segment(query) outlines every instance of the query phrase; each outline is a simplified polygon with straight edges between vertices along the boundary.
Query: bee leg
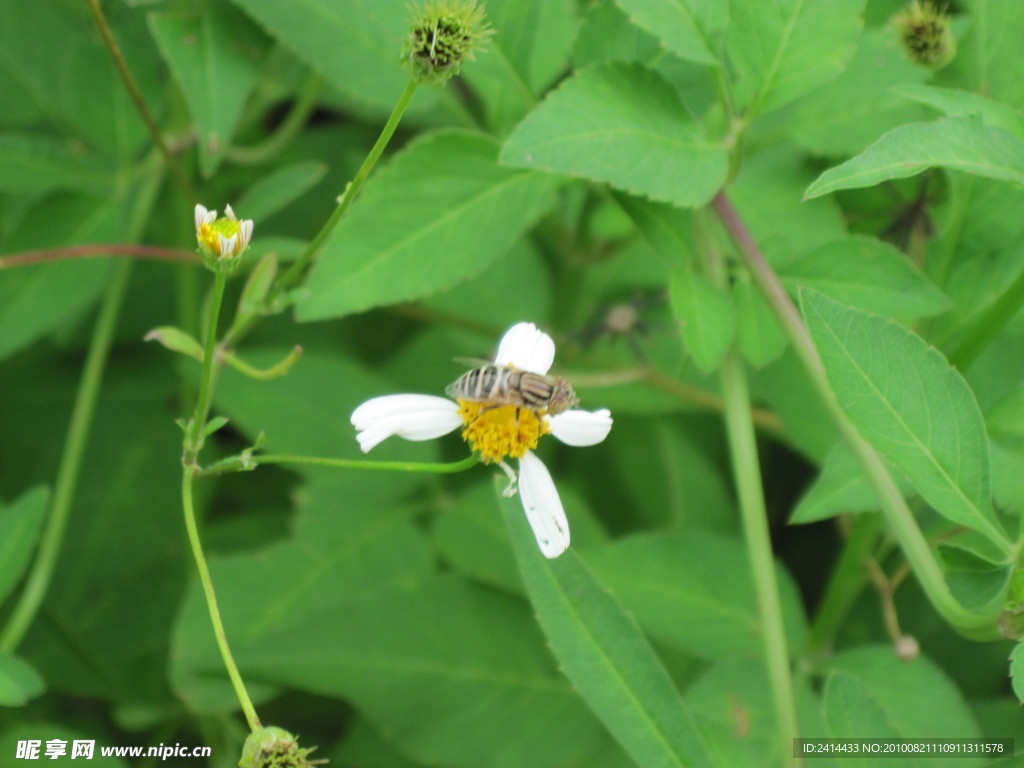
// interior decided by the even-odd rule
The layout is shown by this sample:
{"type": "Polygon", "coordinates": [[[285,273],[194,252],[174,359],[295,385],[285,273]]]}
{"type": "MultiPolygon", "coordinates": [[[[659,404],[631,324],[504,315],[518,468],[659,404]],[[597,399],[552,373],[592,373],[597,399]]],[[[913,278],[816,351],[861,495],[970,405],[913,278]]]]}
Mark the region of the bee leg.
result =
{"type": "Polygon", "coordinates": [[[484,413],[488,411],[502,406],[498,405],[491,405],[485,407],[481,409],[467,426],[472,425],[484,413]]]}

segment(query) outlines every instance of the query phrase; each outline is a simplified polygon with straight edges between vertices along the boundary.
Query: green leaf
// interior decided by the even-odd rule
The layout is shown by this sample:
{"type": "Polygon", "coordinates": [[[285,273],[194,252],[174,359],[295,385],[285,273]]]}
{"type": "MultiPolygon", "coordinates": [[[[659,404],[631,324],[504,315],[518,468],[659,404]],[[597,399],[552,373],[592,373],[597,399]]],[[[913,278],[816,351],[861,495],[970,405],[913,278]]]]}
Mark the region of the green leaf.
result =
{"type": "Polygon", "coordinates": [[[681,269],[691,260],[695,236],[691,212],[668,204],[655,202],[623,193],[613,192],[614,199],[634,223],[644,238],[665,260],[669,264],[681,269]]]}
{"type": "Polygon", "coordinates": [[[724,184],[728,169],[728,153],[722,146],[709,142],[675,90],[661,76],[638,65],[610,63],[579,71],[545,99],[518,127],[503,146],[500,162],[515,167],[529,168],[588,178],[629,192],[686,207],[705,205],[724,184]]]}
{"type": "Polygon", "coordinates": [[[923,109],[893,94],[901,85],[921,82],[929,77],[929,70],[911,62],[894,43],[891,27],[883,27],[865,30],[854,55],[838,77],[782,109],[765,116],[751,127],[751,141],[774,143],[791,139],[817,156],[842,157],[856,154],[882,134],[900,125],[923,119],[923,109]]]}
{"type": "Polygon", "coordinates": [[[1013,649],[1010,656],[1010,675],[1012,682],[1013,691],[1019,701],[1024,704],[1024,642],[1019,642],[1013,649]]]}
{"type": "Polygon", "coordinates": [[[779,357],[785,350],[789,339],[770,306],[759,289],[754,286],[749,273],[742,271],[736,275],[733,287],[733,301],[735,305],[737,332],[737,344],[745,359],[754,367],[760,369],[779,357]]]}
{"type": "Polygon", "coordinates": [[[991,508],[988,442],[980,410],[969,386],[938,352],[919,337],[894,322],[844,306],[811,290],[801,292],[802,309],[837,401],[860,433],[908,477],[915,489],[937,512],[954,522],[979,531],[1005,551],[1008,545],[991,508]]]}
{"type": "Polygon", "coordinates": [[[985,124],[1005,130],[1024,140],[1024,115],[1019,110],[978,93],[923,84],[905,84],[890,88],[890,93],[936,108],[951,117],[968,117],[972,115],[979,115],[985,124]]]}
{"type": "Polygon", "coordinates": [[[574,53],[575,69],[580,70],[595,64],[611,61],[638,62],[655,69],[665,57],[664,48],[656,37],[632,23],[626,13],[611,0],[600,0],[588,8],[576,42],[574,53]]]}
{"type": "Polygon", "coordinates": [[[489,0],[487,7],[488,22],[499,32],[488,43],[486,53],[464,69],[464,77],[483,102],[489,125],[499,134],[505,134],[535,105],[540,95],[564,70],[569,57],[577,25],[575,0],[489,0]]]}
{"type": "Polygon", "coordinates": [[[367,185],[365,192],[325,246],[320,259],[305,285],[311,296],[299,305],[298,314],[302,321],[340,316],[395,302],[424,297],[478,274],[495,258],[506,252],[550,205],[553,180],[540,174],[502,168],[496,165],[497,146],[490,138],[469,132],[447,131],[422,137],[407,148],[367,185]]]}
{"type": "Polygon", "coordinates": [[[1018,108],[1024,108],[1024,66],[1021,61],[1018,41],[1024,37],[1024,17],[1016,0],[974,0],[968,4],[971,22],[962,40],[958,41],[957,55],[943,73],[943,79],[963,89],[978,92],[1018,108]]]}
{"type": "MultiPolygon", "coordinates": [[[[411,19],[406,0],[294,0],[285,4],[275,0],[231,0],[263,27],[264,31],[344,94],[381,115],[388,115],[409,79],[398,62],[402,37],[408,30],[411,19]]],[[[436,102],[439,91],[421,88],[409,110],[414,112],[436,102]]]]}
{"type": "Polygon", "coordinates": [[[853,53],[862,29],[861,16],[866,0],[780,0],[767,4],[760,0],[731,0],[729,7],[730,22],[726,42],[727,53],[736,75],[736,101],[753,114],[767,112],[788,102],[837,76],[853,53]]]}
{"type": "Polygon", "coordinates": [[[512,539],[523,580],[540,623],[564,671],[587,704],[639,766],[706,766],[712,764],[689,712],[664,667],[633,620],[614,597],[597,579],[572,548],[553,561],[542,556],[517,499],[502,498],[496,485],[499,503],[512,539]]]}
{"type": "Polygon", "coordinates": [[[986,125],[980,118],[949,117],[930,123],[920,123],[905,125],[890,131],[856,157],[824,172],[805,192],[805,199],[811,199],[837,190],[868,187],[888,180],[913,176],[931,167],[939,166],[997,179],[1013,181],[1024,185],[1024,142],[1004,130],[986,125]]]}
{"type": "MultiPolygon", "coordinates": [[[[826,716],[834,737],[853,737],[869,734],[873,737],[929,738],[938,734],[951,738],[978,738],[981,734],[961,694],[941,670],[924,655],[909,662],[900,661],[889,646],[864,646],[837,654],[827,666],[833,673],[826,685],[825,702],[826,716]],[[837,676],[845,678],[836,690],[832,690],[832,679],[837,676]]],[[[957,766],[965,759],[957,758],[957,766]]]]}
{"type": "Polygon", "coordinates": [[[713,66],[720,66],[717,50],[728,23],[728,4],[709,0],[616,0],[618,5],[629,15],[631,21],[660,39],[666,48],[684,59],[713,66]]]}
{"type": "Polygon", "coordinates": [[[888,317],[914,318],[934,315],[950,309],[950,301],[929,279],[912,266],[908,259],[893,246],[873,238],[855,236],[831,242],[777,269],[785,287],[795,296],[801,287],[812,288],[839,302],[888,317]]]}
{"type": "MultiPolygon", "coordinates": [[[[831,518],[841,514],[866,512],[878,509],[877,497],[865,478],[856,460],[845,444],[838,443],[828,455],[817,478],[799,500],[790,517],[790,524],[805,524],[831,518]]],[[[909,495],[914,491],[902,477],[896,477],[896,481],[904,495],[909,495]]]]}
{"type": "Polygon", "coordinates": [[[24,492],[13,504],[5,508],[0,508],[0,531],[4,531],[0,541],[0,603],[1,605],[24,575],[35,552],[46,514],[48,495],[47,489],[40,487],[24,492]]]}
{"type": "Polygon", "coordinates": [[[736,315],[732,302],[727,294],[707,278],[687,270],[677,270],[671,275],[670,294],[673,310],[681,326],[681,331],[688,351],[699,369],[706,375],[717,369],[733,342],[736,326],[736,315]]]}
{"type": "Polygon", "coordinates": [[[46,688],[44,681],[37,671],[29,664],[23,660],[8,653],[0,651],[0,706],[17,707],[23,706],[30,700],[42,694],[46,688]]]}
{"type": "Polygon", "coordinates": [[[259,33],[248,19],[226,3],[208,6],[203,13],[188,18],[164,14],[150,13],[148,20],[154,38],[187,103],[197,131],[201,172],[209,178],[217,169],[231,143],[246,100],[256,81],[261,51],[259,33]]]}
{"type": "Polygon", "coordinates": [[[293,163],[277,168],[247,188],[234,207],[240,218],[250,219],[259,222],[278,212],[306,192],[323,178],[327,171],[327,165],[318,161],[312,160],[293,163]]]}
{"type": "MultiPolygon", "coordinates": [[[[608,586],[648,633],[659,641],[702,658],[722,659],[737,655],[758,655],[763,647],[763,627],[758,614],[752,578],[744,547],[740,541],[696,530],[687,533],[634,535],[587,553],[587,560],[597,579],[608,586]]],[[[799,594],[791,578],[780,567],[778,571],[786,629],[792,654],[798,655],[805,642],[807,631],[799,594]]]]}
{"type": "Polygon", "coordinates": [[[70,189],[101,193],[112,185],[114,179],[111,168],[93,156],[79,149],[75,150],[64,143],[47,137],[12,134],[0,135],[0,192],[31,193],[45,193],[60,189],[70,189]]]}
{"type": "Polygon", "coordinates": [[[187,356],[201,362],[204,356],[203,346],[192,336],[178,328],[171,326],[163,326],[152,330],[144,337],[146,341],[155,340],[167,349],[187,356]]]}
{"type": "Polygon", "coordinates": [[[981,612],[1003,601],[1012,571],[1011,565],[995,563],[969,549],[941,542],[938,548],[947,582],[951,591],[958,601],[969,609],[981,612]]]}
{"type": "MultiPolygon", "coordinates": [[[[447,765],[456,768],[539,766],[547,768],[576,764],[600,736],[600,727],[557,672],[527,606],[517,598],[436,573],[433,555],[411,512],[399,506],[365,503],[340,490],[336,473],[306,487],[295,539],[244,555],[212,558],[211,569],[234,654],[247,679],[345,699],[391,744],[419,764],[447,765]]],[[[175,632],[174,682],[194,711],[220,712],[238,707],[214,645],[200,591],[192,589],[175,632]]]]}

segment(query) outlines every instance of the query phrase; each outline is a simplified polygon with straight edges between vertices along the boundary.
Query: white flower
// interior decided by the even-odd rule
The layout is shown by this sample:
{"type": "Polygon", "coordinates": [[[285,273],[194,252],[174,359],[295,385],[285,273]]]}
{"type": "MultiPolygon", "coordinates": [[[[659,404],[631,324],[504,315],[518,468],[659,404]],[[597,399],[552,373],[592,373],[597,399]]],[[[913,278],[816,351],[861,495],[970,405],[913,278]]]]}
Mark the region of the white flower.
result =
{"type": "Polygon", "coordinates": [[[238,220],[230,205],[226,206],[224,219],[217,219],[217,210],[207,210],[204,206],[197,204],[193,213],[199,246],[205,254],[215,257],[225,257],[240,256],[249,245],[252,239],[254,225],[252,220],[238,220]]]}
{"type": "MultiPolygon", "coordinates": [[[[515,483],[516,474],[503,460],[509,457],[519,458],[519,491],[527,517],[542,553],[549,558],[559,557],[570,544],[569,528],[558,492],[545,465],[532,451],[541,436],[549,432],[563,443],[574,446],[594,445],[605,439],[613,424],[608,409],[591,412],[572,409],[553,415],[511,405],[497,405],[418,394],[400,394],[374,398],[359,406],[350,417],[362,450],[366,453],[392,434],[413,441],[434,439],[462,427],[462,435],[486,462],[499,464],[515,483]]],[[[523,322],[510,328],[501,340],[494,364],[545,375],[553,363],[555,346],[551,338],[531,323],[523,322]]]]}

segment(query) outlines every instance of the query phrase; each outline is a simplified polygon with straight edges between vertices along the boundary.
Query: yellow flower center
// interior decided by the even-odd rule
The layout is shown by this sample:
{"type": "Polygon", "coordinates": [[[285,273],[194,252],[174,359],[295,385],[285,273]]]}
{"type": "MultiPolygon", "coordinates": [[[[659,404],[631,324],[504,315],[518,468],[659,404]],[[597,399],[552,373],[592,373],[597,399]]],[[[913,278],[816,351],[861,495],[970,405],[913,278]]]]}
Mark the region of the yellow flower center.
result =
{"type": "Polygon", "coordinates": [[[493,406],[457,399],[460,406],[459,413],[465,423],[461,435],[486,463],[495,463],[509,456],[519,458],[529,450],[536,448],[539,438],[550,431],[544,412],[538,412],[510,405],[493,406]]]}
{"type": "Polygon", "coordinates": [[[225,239],[230,239],[234,235],[239,235],[235,242],[235,253],[241,247],[240,222],[225,217],[216,220],[211,224],[201,223],[197,231],[197,240],[201,248],[208,253],[219,255],[234,255],[232,254],[220,254],[220,241],[218,235],[223,235],[225,239]]]}

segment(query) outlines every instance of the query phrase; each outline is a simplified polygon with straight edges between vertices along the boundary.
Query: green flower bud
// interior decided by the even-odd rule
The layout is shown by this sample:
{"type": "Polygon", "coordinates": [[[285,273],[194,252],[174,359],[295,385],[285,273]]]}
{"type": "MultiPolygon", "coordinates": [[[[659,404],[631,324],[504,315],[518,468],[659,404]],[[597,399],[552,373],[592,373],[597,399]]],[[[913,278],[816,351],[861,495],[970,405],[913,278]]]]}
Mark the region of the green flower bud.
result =
{"type": "Polygon", "coordinates": [[[494,31],[485,23],[485,11],[473,0],[432,0],[422,7],[414,6],[414,18],[403,46],[401,61],[412,77],[420,83],[441,84],[460,72],[463,62],[474,58],[474,50],[482,47],[494,31]]]}
{"type": "Polygon", "coordinates": [[[940,69],[951,62],[956,52],[956,42],[949,27],[949,19],[943,11],[939,11],[931,0],[915,0],[896,16],[892,22],[898,33],[903,47],[912,61],[934,70],[940,69]]]}
{"type": "Polygon", "coordinates": [[[242,754],[238,764],[239,768],[310,768],[315,765],[326,764],[327,760],[309,760],[308,756],[317,748],[298,748],[298,738],[278,727],[268,726],[250,734],[243,747],[242,754]]]}

